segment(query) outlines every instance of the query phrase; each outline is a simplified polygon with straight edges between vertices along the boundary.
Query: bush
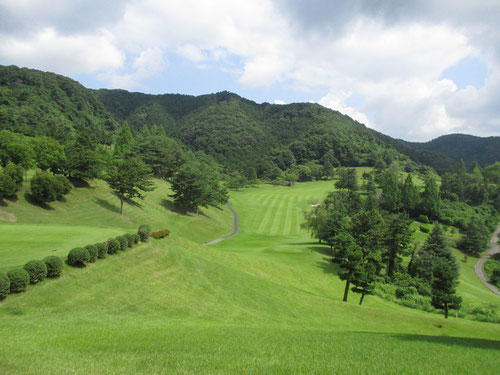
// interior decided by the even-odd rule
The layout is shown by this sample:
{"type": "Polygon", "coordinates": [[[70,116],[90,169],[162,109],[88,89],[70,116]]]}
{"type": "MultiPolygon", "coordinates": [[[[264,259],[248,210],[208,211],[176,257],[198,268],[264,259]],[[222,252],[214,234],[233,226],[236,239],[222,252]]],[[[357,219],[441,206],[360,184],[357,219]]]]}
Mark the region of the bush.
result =
{"type": "Polygon", "coordinates": [[[116,254],[120,248],[120,242],[117,240],[113,238],[109,240],[108,241],[108,254],[116,254]]]}
{"type": "Polygon", "coordinates": [[[128,242],[128,246],[131,247],[132,247],[135,242],[135,235],[131,234],[126,234],[123,236],[125,236],[128,242]]]}
{"type": "Polygon", "coordinates": [[[93,246],[95,246],[98,252],[98,258],[100,259],[104,259],[106,256],[107,251],[108,253],[108,247],[106,243],[97,243],[93,246]]]}
{"type": "Polygon", "coordinates": [[[417,217],[417,221],[418,221],[422,223],[426,224],[430,223],[429,219],[426,215],[422,215],[422,214],[417,217]]]}
{"type": "Polygon", "coordinates": [[[120,246],[120,250],[125,250],[128,246],[128,241],[126,237],[124,236],[117,236],[116,239],[119,242],[120,246]]]}
{"type": "Polygon", "coordinates": [[[141,240],[141,242],[147,242],[151,234],[151,227],[150,229],[149,225],[141,225],[138,229],[138,234],[141,240]]]}
{"type": "Polygon", "coordinates": [[[0,172],[0,200],[4,198],[9,198],[15,196],[18,190],[14,181],[10,176],[4,173],[0,172]]]}
{"type": "Polygon", "coordinates": [[[85,266],[85,263],[89,262],[90,258],[90,255],[87,249],[81,248],[74,248],[69,252],[68,257],[68,264],[72,266],[85,266]]]}
{"type": "Polygon", "coordinates": [[[169,235],[170,234],[170,230],[169,229],[165,229],[160,231],[154,232],[152,232],[151,235],[153,238],[158,239],[163,238],[169,235]]]}
{"type": "Polygon", "coordinates": [[[134,243],[135,243],[137,244],[140,240],[140,236],[137,234],[133,235],[134,237],[134,243]]]}
{"type": "Polygon", "coordinates": [[[430,231],[430,229],[424,226],[420,226],[420,231],[424,233],[429,233],[430,231]]]}
{"type": "Polygon", "coordinates": [[[418,293],[416,288],[412,286],[407,286],[409,287],[399,287],[395,290],[395,294],[398,299],[407,299],[412,296],[418,293]]]}
{"type": "Polygon", "coordinates": [[[44,262],[39,260],[33,260],[26,263],[23,268],[29,273],[30,281],[31,284],[35,284],[43,280],[47,275],[47,268],[44,262]]]}
{"type": "Polygon", "coordinates": [[[5,273],[0,273],[0,300],[6,298],[10,291],[10,280],[5,273]]]}
{"type": "Polygon", "coordinates": [[[89,245],[85,246],[85,248],[88,252],[89,254],[89,263],[94,263],[97,259],[98,255],[98,251],[96,247],[93,245],[89,245]]]}
{"type": "Polygon", "coordinates": [[[43,259],[43,261],[47,268],[47,277],[50,278],[56,278],[60,276],[62,272],[63,266],[63,262],[61,258],[57,256],[49,256],[43,259]]]}
{"type": "Polygon", "coordinates": [[[62,175],[57,175],[53,176],[53,182],[55,189],[57,197],[57,199],[62,199],[64,195],[66,195],[71,191],[73,187],[72,185],[66,177],[62,175]]]}
{"type": "Polygon", "coordinates": [[[44,203],[50,202],[58,199],[62,199],[64,195],[68,194],[72,188],[72,186],[65,176],[59,175],[54,176],[47,172],[37,172],[31,181],[31,192],[34,199],[39,202],[44,203]]]}
{"type": "Polygon", "coordinates": [[[491,278],[491,283],[497,286],[500,286],[500,268],[497,268],[493,270],[491,278]]]}
{"type": "Polygon", "coordinates": [[[25,270],[21,268],[16,268],[8,271],[7,275],[10,281],[10,293],[16,293],[25,292],[28,285],[30,281],[30,277],[29,273],[25,270]]]}

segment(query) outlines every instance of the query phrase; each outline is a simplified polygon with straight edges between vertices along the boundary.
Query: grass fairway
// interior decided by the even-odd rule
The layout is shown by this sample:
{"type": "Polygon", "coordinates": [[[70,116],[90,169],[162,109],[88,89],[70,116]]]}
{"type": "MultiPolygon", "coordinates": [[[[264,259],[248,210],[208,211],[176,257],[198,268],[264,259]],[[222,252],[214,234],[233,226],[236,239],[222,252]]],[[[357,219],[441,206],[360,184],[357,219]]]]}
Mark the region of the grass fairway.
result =
{"type": "MultiPolygon", "coordinates": [[[[298,184],[292,187],[260,187],[231,192],[231,201],[240,218],[240,231],[236,236],[211,247],[200,244],[230,232],[232,219],[227,210],[209,209],[201,216],[181,215],[169,210],[169,203],[164,201],[168,186],[162,184],[163,193],[155,191],[138,207],[125,207],[126,219],[99,204],[98,200],[119,204],[100,184],[93,191],[75,192],[71,194],[88,194],[87,202],[104,215],[74,220],[66,225],[77,224],[97,228],[112,228],[128,231],[145,220],[158,228],[168,227],[173,230],[171,238],[149,242],[81,269],[67,268],[60,279],[46,281],[21,295],[11,295],[0,304],[0,373],[12,374],[65,373],[94,374],[119,373],[228,373],[278,374],[301,373],[337,373],[346,374],[389,373],[496,374],[500,365],[500,325],[450,318],[446,322],[442,316],[405,308],[370,295],[361,307],[357,295],[352,294],[348,303],[341,302],[343,284],[336,275],[337,267],[329,261],[325,248],[311,241],[307,233],[300,229],[302,211],[323,198],[333,185],[328,182],[298,184]]],[[[26,212],[25,216],[13,206],[5,208],[20,219],[16,225],[37,224],[28,213],[29,207],[20,200],[17,204],[26,212]]],[[[56,206],[50,213],[59,226],[64,215],[56,206]]],[[[68,211],[80,202],[76,196],[68,199],[68,211]]]]}

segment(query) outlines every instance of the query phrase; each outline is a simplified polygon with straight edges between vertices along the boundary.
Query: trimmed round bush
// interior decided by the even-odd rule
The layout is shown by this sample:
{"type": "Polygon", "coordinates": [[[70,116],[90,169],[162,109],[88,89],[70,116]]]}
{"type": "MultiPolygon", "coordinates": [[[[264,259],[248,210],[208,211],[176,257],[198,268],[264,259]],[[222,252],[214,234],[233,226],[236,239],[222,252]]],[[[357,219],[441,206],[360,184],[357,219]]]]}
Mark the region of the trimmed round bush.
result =
{"type": "Polygon", "coordinates": [[[108,250],[108,247],[106,243],[97,243],[94,245],[97,249],[98,253],[98,258],[100,259],[104,259],[108,250]]]}
{"type": "Polygon", "coordinates": [[[133,235],[134,239],[134,243],[137,244],[140,240],[140,236],[138,234],[134,234],[136,235],[133,235]]]}
{"type": "Polygon", "coordinates": [[[117,240],[113,238],[108,241],[108,254],[116,254],[120,249],[120,242],[117,240]]]}
{"type": "Polygon", "coordinates": [[[74,248],[69,252],[68,257],[68,264],[72,266],[85,266],[85,263],[89,262],[90,259],[90,255],[87,249],[81,248],[74,248]]]}
{"type": "Polygon", "coordinates": [[[28,285],[30,281],[30,276],[28,272],[22,268],[16,268],[8,271],[7,275],[10,281],[10,293],[16,293],[25,292],[28,285]]]}
{"type": "Polygon", "coordinates": [[[31,260],[25,264],[23,268],[29,273],[30,281],[31,284],[35,284],[43,280],[47,275],[47,268],[44,262],[39,260],[31,260]]]}
{"type": "Polygon", "coordinates": [[[141,225],[138,229],[138,234],[141,240],[141,242],[147,242],[151,234],[151,227],[150,229],[149,225],[141,225]]]}
{"type": "Polygon", "coordinates": [[[98,255],[98,251],[96,247],[93,245],[88,245],[84,247],[89,253],[89,263],[94,263],[97,259],[98,255]]]}
{"type": "Polygon", "coordinates": [[[132,247],[135,242],[135,235],[133,234],[126,234],[124,235],[128,241],[128,246],[131,247],[132,247]]]}
{"type": "Polygon", "coordinates": [[[124,236],[117,236],[116,239],[120,244],[120,250],[125,250],[128,246],[128,241],[126,237],[124,236]]]}
{"type": "Polygon", "coordinates": [[[425,215],[421,214],[417,217],[417,221],[419,221],[419,222],[427,224],[430,223],[429,218],[425,215]]]}
{"type": "Polygon", "coordinates": [[[57,256],[49,256],[43,259],[43,261],[47,268],[47,277],[50,278],[56,278],[60,276],[62,272],[63,266],[63,262],[61,258],[57,256]]]}
{"type": "Polygon", "coordinates": [[[1,300],[7,297],[10,291],[10,280],[6,274],[2,273],[0,273],[0,300],[1,300]]]}

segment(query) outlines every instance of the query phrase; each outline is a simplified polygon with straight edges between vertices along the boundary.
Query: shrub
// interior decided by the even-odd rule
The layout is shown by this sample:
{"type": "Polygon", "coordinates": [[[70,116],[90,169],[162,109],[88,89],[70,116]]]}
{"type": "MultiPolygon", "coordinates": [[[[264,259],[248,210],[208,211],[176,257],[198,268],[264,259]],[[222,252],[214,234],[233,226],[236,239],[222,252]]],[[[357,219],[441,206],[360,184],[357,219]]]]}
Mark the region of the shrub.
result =
{"type": "Polygon", "coordinates": [[[135,242],[135,238],[133,237],[136,237],[132,234],[126,234],[123,236],[125,236],[128,242],[128,246],[131,247],[132,247],[135,242]]]}
{"type": "Polygon", "coordinates": [[[416,288],[412,286],[407,286],[409,287],[399,287],[395,290],[395,294],[398,299],[406,299],[413,295],[417,294],[417,290],[416,288]]]}
{"type": "Polygon", "coordinates": [[[35,176],[31,179],[31,193],[33,198],[37,201],[41,203],[45,203],[50,202],[56,200],[58,196],[54,182],[53,176],[52,176],[47,172],[36,172],[35,176]]]}
{"type": "Polygon", "coordinates": [[[430,223],[429,218],[425,215],[422,214],[417,217],[417,221],[418,221],[422,223],[426,224],[430,223]]]}
{"type": "Polygon", "coordinates": [[[10,176],[4,173],[0,172],[0,200],[4,198],[7,198],[15,196],[18,190],[14,181],[10,176]]]}
{"type": "Polygon", "coordinates": [[[108,254],[116,254],[120,248],[120,242],[117,240],[113,238],[109,240],[108,241],[108,254]]]}
{"type": "Polygon", "coordinates": [[[151,234],[151,227],[150,229],[149,225],[141,225],[138,229],[138,234],[141,240],[141,242],[147,242],[151,234]]]}
{"type": "Polygon", "coordinates": [[[134,237],[134,243],[135,243],[137,244],[140,240],[140,236],[137,234],[133,235],[134,237]]]}
{"type": "Polygon", "coordinates": [[[493,270],[491,278],[491,283],[497,286],[499,286],[500,284],[500,268],[497,268],[493,270]]]}
{"type": "Polygon", "coordinates": [[[10,293],[16,293],[25,292],[28,285],[30,281],[30,277],[29,273],[25,270],[21,268],[16,268],[8,271],[7,275],[10,281],[10,293]]]}
{"type": "Polygon", "coordinates": [[[420,226],[420,231],[424,233],[429,233],[430,231],[430,229],[424,226],[420,226]]]}
{"type": "Polygon", "coordinates": [[[14,183],[16,187],[16,191],[19,191],[22,187],[23,180],[24,170],[21,166],[11,163],[9,163],[3,170],[4,174],[7,175],[11,178],[14,183]]]}
{"type": "Polygon", "coordinates": [[[68,257],[68,264],[72,266],[85,266],[85,263],[89,262],[90,258],[90,255],[87,249],[81,248],[74,248],[69,252],[68,257]]]}
{"type": "Polygon", "coordinates": [[[154,232],[152,232],[151,235],[153,238],[158,239],[163,238],[169,235],[170,234],[170,230],[169,229],[165,229],[160,231],[154,232]]]}
{"type": "Polygon", "coordinates": [[[57,175],[53,176],[53,182],[55,189],[57,197],[57,199],[62,199],[64,195],[67,195],[71,190],[73,186],[72,185],[66,177],[62,175],[57,175]]]}
{"type": "Polygon", "coordinates": [[[56,278],[60,276],[62,272],[63,266],[63,262],[61,258],[57,256],[49,256],[43,259],[43,261],[47,268],[47,277],[50,278],[56,278]]]}
{"type": "Polygon", "coordinates": [[[98,258],[100,259],[104,259],[108,250],[108,247],[106,243],[97,243],[93,246],[95,246],[98,252],[98,258]]]}
{"type": "Polygon", "coordinates": [[[125,250],[128,246],[128,241],[126,237],[124,236],[117,236],[116,239],[119,242],[120,246],[120,250],[125,250]]]}
{"type": "Polygon", "coordinates": [[[90,263],[94,263],[97,259],[98,255],[98,251],[96,247],[93,245],[88,245],[84,248],[88,251],[89,255],[89,261],[90,263]]]}
{"type": "Polygon", "coordinates": [[[0,300],[6,298],[9,293],[10,289],[10,280],[5,273],[0,273],[0,300]]]}
{"type": "Polygon", "coordinates": [[[26,263],[23,268],[29,273],[30,281],[31,284],[35,284],[43,280],[47,275],[47,268],[44,262],[39,260],[33,260],[26,263]]]}

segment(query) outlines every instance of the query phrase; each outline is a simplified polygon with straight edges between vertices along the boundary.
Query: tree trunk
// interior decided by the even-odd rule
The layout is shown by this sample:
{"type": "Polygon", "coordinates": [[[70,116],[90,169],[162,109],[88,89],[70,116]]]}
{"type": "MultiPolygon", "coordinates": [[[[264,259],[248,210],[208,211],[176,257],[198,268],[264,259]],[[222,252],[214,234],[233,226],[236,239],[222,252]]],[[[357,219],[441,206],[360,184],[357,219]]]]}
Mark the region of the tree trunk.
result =
{"type": "Polygon", "coordinates": [[[120,208],[120,215],[122,214],[123,210],[124,197],[122,196],[120,196],[121,207],[120,208]]]}
{"type": "Polygon", "coordinates": [[[343,302],[347,302],[348,292],[349,292],[350,280],[346,280],[346,284],[343,298],[343,302]]]}
{"type": "Polygon", "coordinates": [[[359,304],[360,306],[362,304],[365,294],[362,293],[361,296],[359,304]]]}
{"type": "Polygon", "coordinates": [[[444,309],[445,319],[449,318],[448,317],[448,306],[446,302],[444,305],[444,309]]]}

